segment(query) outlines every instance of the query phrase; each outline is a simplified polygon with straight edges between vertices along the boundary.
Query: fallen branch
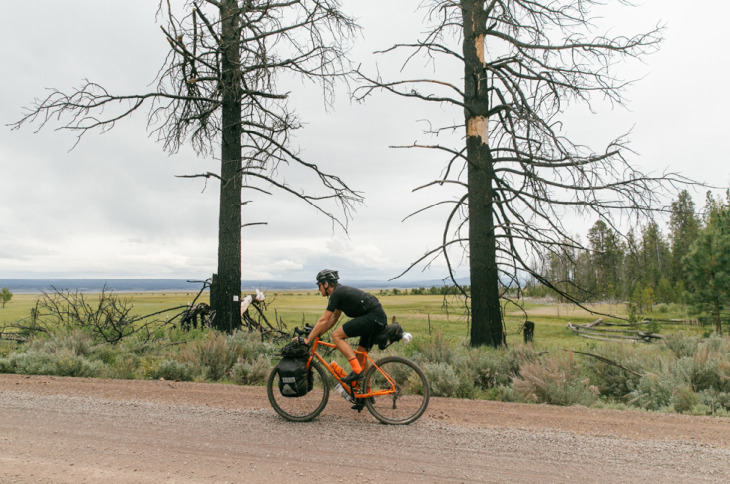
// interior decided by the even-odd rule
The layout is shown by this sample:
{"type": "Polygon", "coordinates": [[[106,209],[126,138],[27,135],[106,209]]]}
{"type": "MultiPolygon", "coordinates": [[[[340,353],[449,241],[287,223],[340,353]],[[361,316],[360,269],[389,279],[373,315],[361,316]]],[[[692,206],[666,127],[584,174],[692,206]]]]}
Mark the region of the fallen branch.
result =
{"type": "MultiPolygon", "coordinates": [[[[607,323],[600,319],[589,323],[578,325],[574,325],[568,322],[568,328],[582,337],[590,339],[595,339],[603,341],[612,341],[633,343],[638,341],[641,342],[650,342],[657,339],[663,339],[663,336],[656,333],[636,330],[614,329],[598,328],[597,326],[604,325],[629,326],[628,324],[618,323],[607,323]]],[[[644,322],[641,324],[648,324],[648,322],[644,322]]]]}
{"type": "Polygon", "coordinates": [[[623,370],[633,374],[640,377],[643,375],[635,371],[625,367],[613,361],[601,356],[590,353],[564,349],[562,350],[565,351],[593,357],[603,362],[617,367],[623,370]]]}

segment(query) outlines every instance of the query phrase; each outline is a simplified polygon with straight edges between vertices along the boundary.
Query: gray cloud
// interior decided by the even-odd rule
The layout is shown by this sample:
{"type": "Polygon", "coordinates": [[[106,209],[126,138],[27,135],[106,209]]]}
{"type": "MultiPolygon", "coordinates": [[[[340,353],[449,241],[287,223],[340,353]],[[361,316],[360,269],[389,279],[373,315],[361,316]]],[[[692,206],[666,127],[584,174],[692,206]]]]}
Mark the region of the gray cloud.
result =
{"type": "MultiPolygon", "coordinates": [[[[55,124],[34,135],[34,125],[18,131],[0,130],[0,277],[63,276],[207,278],[215,269],[217,236],[217,184],[174,177],[216,168],[215,159],[200,159],[187,150],[170,157],[146,133],[144,116],[138,115],[102,135],[90,134],[70,153],[75,140],[71,133],[53,131],[55,124]]],[[[410,213],[445,195],[435,190],[412,193],[412,189],[438,177],[443,162],[432,153],[387,148],[426,139],[419,118],[458,123],[462,113],[396,99],[383,94],[363,105],[351,104],[343,87],[333,111],[326,111],[315,89],[291,84],[293,105],[307,124],[295,139],[305,157],[330,172],[338,174],[368,197],[351,222],[349,237],[332,228],[327,219],[288,196],[269,197],[247,192],[254,203],[245,208],[246,221],[267,221],[268,225],[243,229],[243,277],[307,280],[322,267],[339,268],[343,277],[383,279],[395,276],[414,259],[439,243],[443,213],[428,213],[400,222],[410,213]]],[[[698,179],[726,185],[730,182],[730,170],[724,158],[724,114],[730,107],[725,81],[729,68],[721,61],[728,36],[724,23],[730,4],[713,5],[713,16],[674,0],[648,3],[633,16],[604,16],[623,30],[652,27],[654,20],[665,19],[669,27],[666,44],[643,65],[626,65],[625,77],[647,76],[629,90],[630,110],[613,110],[597,101],[598,116],[576,109],[565,128],[586,143],[605,141],[634,126],[632,138],[638,164],[648,171],[676,170],[698,179]]],[[[117,92],[147,91],[165,55],[166,44],[154,22],[157,1],[139,0],[112,2],[42,0],[7,3],[0,19],[0,64],[4,66],[3,90],[0,94],[0,117],[3,125],[15,122],[34,97],[43,96],[45,87],[71,88],[87,77],[117,92]],[[32,36],[23,21],[33,18],[32,36]]],[[[372,72],[400,67],[370,53],[400,40],[412,41],[423,29],[420,13],[413,13],[418,2],[377,0],[350,4],[365,31],[353,54],[372,72]]],[[[436,267],[423,277],[443,277],[443,269],[436,267]]],[[[576,223],[576,231],[584,231],[591,221],[576,223]]]]}

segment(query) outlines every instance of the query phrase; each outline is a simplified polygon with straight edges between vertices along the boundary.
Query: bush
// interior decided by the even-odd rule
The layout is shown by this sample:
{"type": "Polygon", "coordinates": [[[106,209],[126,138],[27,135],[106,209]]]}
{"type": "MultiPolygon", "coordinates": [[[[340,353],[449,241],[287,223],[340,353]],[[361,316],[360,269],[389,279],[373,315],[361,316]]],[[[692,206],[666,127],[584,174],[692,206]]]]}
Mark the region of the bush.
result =
{"type": "Polygon", "coordinates": [[[248,361],[241,358],[233,366],[230,371],[230,376],[232,381],[238,384],[245,385],[257,385],[264,384],[271,368],[271,362],[269,358],[263,355],[259,355],[254,361],[248,361]]]}
{"type": "Polygon", "coordinates": [[[511,379],[515,372],[511,371],[504,356],[504,352],[493,350],[486,350],[476,349],[469,352],[468,356],[462,360],[462,373],[469,374],[475,387],[484,390],[511,383],[511,379]]]}
{"type": "Polygon", "coordinates": [[[109,378],[120,379],[135,379],[137,376],[137,372],[141,359],[138,355],[131,353],[124,353],[117,356],[114,360],[114,365],[110,367],[109,374],[109,378]]]}
{"type": "Polygon", "coordinates": [[[674,390],[680,387],[687,386],[690,384],[688,376],[691,372],[691,359],[687,358],[683,358],[674,363],[674,371],[666,369],[667,365],[666,362],[660,371],[653,373],[647,373],[640,379],[635,390],[631,392],[629,403],[636,406],[649,410],[665,410],[672,405],[674,390]]]}
{"type": "Polygon", "coordinates": [[[225,335],[214,331],[210,331],[206,338],[190,342],[186,346],[181,352],[181,358],[183,362],[201,366],[205,368],[207,372],[207,378],[216,381],[223,379],[235,361],[235,357],[229,346],[225,335]]]}
{"type": "Polygon", "coordinates": [[[102,375],[105,369],[104,365],[99,362],[90,362],[68,350],[64,350],[58,353],[47,353],[35,350],[30,350],[26,352],[13,354],[7,359],[3,366],[15,373],[37,375],[49,375],[82,377],[94,377],[102,375]]]}
{"type": "Polygon", "coordinates": [[[262,355],[270,358],[278,352],[278,347],[267,341],[261,341],[261,335],[257,333],[243,331],[237,330],[231,335],[227,337],[228,344],[232,353],[237,361],[241,359],[252,362],[257,360],[262,355]]]}
{"type": "Polygon", "coordinates": [[[454,397],[458,394],[460,386],[460,381],[451,365],[445,362],[439,363],[427,363],[423,366],[423,370],[429,380],[432,396],[441,397],[454,397]]]}
{"type": "Polygon", "coordinates": [[[613,398],[623,398],[635,390],[641,378],[641,372],[652,370],[647,367],[647,359],[645,353],[638,352],[636,348],[623,345],[601,345],[596,348],[596,355],[608,361],[588,356],[584,358],[586,370],[590,376],[591,383],[599,389],[601,395],[613,398]]]}
{"type": "Polygon", "coordinates": [[[14,360],[11,358],[0,358],[0,373],[16,373],[14,360]]]}
{"type": "Polygon", "coordinates": [[[469,374],[473,384],[477,389],[486,390],[491,388],[510,385],[513,377],[519,374],[521,366],[528,361],[534,361],[538,358],[535,350],[527,346],[520,346],[507,350],[501,349],[497,350],[490,348],[470,348],[465,358],[460,359],[459,372],[469,374]]]}
{"type": "Polygon", "coordinates": [[[555,357],[544,357],[538,362],[528,362],[523,365],[519,376],[515,377],[513,384],[514,389],[521,394],[524,400],[539,403],[545,403],[564,406],[577,404],[589,405],[595,402],[598,394],[598,389],[589,385],[589,380],[580,377],[571,352],[555,357]]]}
{"type": "Polygon", "coordinates": [[[179,381],[192,381],[192,373],[190,367],[184,363],[169,359],[166,359],[153,366],[153,368],[149,375],[152,379],[159,379],[179,381]]]}
{"type": "Polygon", "coordinates": [[[442,333],[437,330],[433,338],[429,341],[420,343],[418,352],[413,355],[413,359],[422,364],[429,363],[445,363],[452,364],[457,357],[456,345],[451,344],[443,338],[442,333]]]}
{"type": "Polygon", "coordinates": [[[707,407],[709,410],[709,414],[721,415],[730,412],[730,392],[720,392],[713,389],[705,390],[698,393],[698,396],[700,401],[700,405],[707,407]]]}
{"type": "Polygon", "coordinates": [[[38,351],[51,354],[68,351],[76,355],[85,356],[89,355],[93,350],[94,342],[90,335],[80,330],[73,330],[68,332],[61,332],[41,338],[34,338],[26,345],[26,349],[33,351],[38,351]]]}
{"type": "Polygon", "coordinates": [[[708,389],[712,389],[720,391],[725,390],[730,391],[730,381],[721,375],[720,365],[723,361],[722,356],[716,352],[711,350],[707,345],[701,345],[691,360],[691,371],[689,378],[694,391],[699,391],[708,389]]]}
{"type": "Polygon", "coordinates": [[[691,411],[700,401],[699,395],[692,390],[692,388],[687,385],[683,385],[674,389],[671,400],[674,410],[680,413],[686,413],[691,411]]]}
{"type": "Polygon", "coordinates": [[[693,337],[687,336],[682,333],[668,335],[663,339],[666,346],[678,358],[689,356],[693,356],[699,346],[701,339],[697,337],[693,337]]]}
{"type": "MultiPolygon", "coordinates": [[[[208,331],[202,338],[189,342],[180,352],[179,359],[189,365],[194,375],[197,373],[201,378],[217,381],[224,379],[237,363],[241,363],[255,365],[250,369],[258,375],[262,366],[266,363],[266,372],[271,367],[270,359],[277,351],[273,343],[260,341],[260,334],[237,331],[231,335],[227,335],[214,331],[208,331]]],[[[245,370],[240,368],[235,371],[240,372],[245,370]]]]}

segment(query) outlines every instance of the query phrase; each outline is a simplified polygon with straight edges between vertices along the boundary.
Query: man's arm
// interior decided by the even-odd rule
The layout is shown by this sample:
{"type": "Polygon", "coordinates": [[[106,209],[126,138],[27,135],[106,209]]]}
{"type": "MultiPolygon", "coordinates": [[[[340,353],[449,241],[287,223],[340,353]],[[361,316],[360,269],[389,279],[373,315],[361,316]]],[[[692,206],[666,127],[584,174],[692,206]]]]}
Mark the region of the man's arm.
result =
{"type": "Polygon", "coordinates": [[[326,310],[316,323],[312,331],[305,339],[305,343],[310,344],[316,337],[325,333],[335,325],[342,313],[340,309],[333,311],[326,310]]]}

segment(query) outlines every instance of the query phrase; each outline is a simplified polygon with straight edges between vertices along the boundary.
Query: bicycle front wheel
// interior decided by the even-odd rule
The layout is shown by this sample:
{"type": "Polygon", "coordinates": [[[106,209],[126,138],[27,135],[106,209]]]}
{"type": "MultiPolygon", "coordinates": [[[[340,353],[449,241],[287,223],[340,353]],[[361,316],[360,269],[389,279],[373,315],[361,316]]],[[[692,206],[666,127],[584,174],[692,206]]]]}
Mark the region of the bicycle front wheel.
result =
{"type": "Polygon", "coordinates": [[[290,421],[299,422],[311,421],[321,413],[327,404],[329,395],[329,384],[326,372],[318,362],[312,361],[310,366],[311,378],[310,390],[306,395],[299,397],[286,397],[281,394],[278,384],[279,379],[277,369],[273,368],[267,381],[267,393],[269,401],[274,410],[282,417],[290,421]]]}
{"type": "Polygon", "coordinates": [[[420,418],[427,408],[430,396],[430,386],[424,373],[418,365],[407,358],[396,356],[389,356],[378,361],[368,371],[364,379],[363,388],[369,392],[376,392],[387,391],[395,387],[393,393],[378,395],[365,399],[365,405],[374,417],[383,423],[397,425],[409,424],[420,418]]]}

